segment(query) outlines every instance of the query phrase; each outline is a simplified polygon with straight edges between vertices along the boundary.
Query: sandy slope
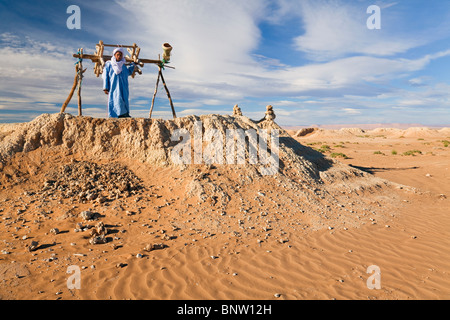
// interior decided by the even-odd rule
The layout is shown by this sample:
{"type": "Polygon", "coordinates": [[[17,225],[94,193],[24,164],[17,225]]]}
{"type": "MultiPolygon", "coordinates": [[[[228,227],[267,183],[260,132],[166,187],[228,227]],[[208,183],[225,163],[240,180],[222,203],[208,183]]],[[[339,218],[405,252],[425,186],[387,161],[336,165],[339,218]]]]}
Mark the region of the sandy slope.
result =
{"type": "MultiPolygon", "coordinates": [[[[282,165],[278,175],[262,177],[254,167],[193,165],[181,168],[142,161],[140,153],[128,157],[126,151],[112,158],[94,143],[87,150],[91,138],[84,140],[77,132],[77,139],[85,142],[79,145],[63,133],[77,128],[70,118],[60,136],[30,129],[21,143],[19,129],[7,132],[4,137],[18,150],[4,160],[0,180],[0,250],[0,298],[6,299],[322,299],[450,299],[450,264],[449,165],[450,147],[444,147],[441,140],[450,140],[448,131],[406,133],[388,135],[382,130],[361,133],[358,129],[345,130],[345,138],[334,131],[322,131],[296,138],[301,144],[297,144],[287,136],[280,140],[282,165]],[[122,167],[122,180],[133,181],[140,187],[117,194],[100,176],[96,179],[112,190],[103,201],[64,196],[61,190],[43,187],[49,177],[83,183],[91,178],[80,166],[100,172],[112,163],[122,167]],[[75,232],[76,223],[93,226],[102,220],[108,229],[107,244],[89,244],[89,230],[75,232]],[[81,267],[81,289],[67,289],[67,268],[72,265],[81,267]],[[377,265],[381,271],[381,290],[369,289],[367,267],[377,265]],[[331,162],[313,149],[324,144],[331,146],[327,156],[334,152],[345,153],[349,158],[331,162]],[[96,220],[84,221],[79,214],[88,209],[97,214],[96,220]],[[147,244],[164,244],[165,248],[148,252],[143,249],[147,244]],[[40,242],[36,251],[30,252],[25,248],[32,240],[40,242]],[[64,170],[64,165],[80,174],[77,179],[64,170]],[[422,154],[402,156],[407,150],[420,150],[422,154]],[[50,233],[51,228],[59,228],[59,234],[50,233]],[[395,148],[397,155],[390,154],[395,148]],[[298,158],[297,153],[307,156],[298,158]],[[63,141],[72,141],[69,146],[63,141]]],[[[120,122],[120,129],[114,136],[127,138],[126,132],[133,132],[126,122],[120,122]]],[[[220,122],[244,127],[249,121],[219,118],[220,122]]],[[[131,127],[146,130],[147,122],[130,120],[131,127]]],[[[135,145],[130,148],[135,151],[144,147],[135,145]]],[[[112,125],[98,121],[95,126],[112,125]]]]}

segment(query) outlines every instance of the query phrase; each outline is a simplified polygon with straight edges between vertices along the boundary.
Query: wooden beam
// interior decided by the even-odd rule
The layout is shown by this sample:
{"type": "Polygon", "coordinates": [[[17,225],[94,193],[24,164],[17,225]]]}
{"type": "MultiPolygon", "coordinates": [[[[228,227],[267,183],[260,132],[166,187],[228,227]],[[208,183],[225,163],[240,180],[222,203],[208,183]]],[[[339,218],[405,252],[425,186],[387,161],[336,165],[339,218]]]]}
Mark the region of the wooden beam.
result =
{"type": "Polygon", "coordinates": [[[132,48],[136,46],[135,44],[131,45],[117,45],[107,44],[103,44],[103,46],[108,47],[119,47],[128,48],[132,48]]]}
{"type": "MultiPolygon", "coordinates": [[[[83,59],[89,59],[93,62],[100,62],[100,57],[96,55],[92,55],[84,54],[82,56],[83,59]]],[[[161,60],[145,59],[139,59],[140,62],[145,64],[146,63],[157,64],[161,64],[162,62],[161,60]]],[[[105,56],[107,55],[103,56],[103,59],[105,62],[111,60],[112,56],[105,56]]],[[[126,62],[130,63],[135,61],[132,59],[128,57],[125,57],[126,62]]],[[[75,58],[79,58],[82,57],[78,54],[73,54],[73,57],[75,58]]]]}

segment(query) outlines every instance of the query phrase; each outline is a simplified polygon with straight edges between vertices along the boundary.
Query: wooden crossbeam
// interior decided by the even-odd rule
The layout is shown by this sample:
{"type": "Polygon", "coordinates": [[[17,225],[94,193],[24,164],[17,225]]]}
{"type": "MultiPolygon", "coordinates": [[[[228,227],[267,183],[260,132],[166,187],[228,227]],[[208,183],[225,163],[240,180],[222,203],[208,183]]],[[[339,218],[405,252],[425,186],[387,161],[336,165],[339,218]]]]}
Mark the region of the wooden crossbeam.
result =
{"type": "MultiPolygon", "coordinates": [[[[96,55],[92,55],[84,54],[82,56],[78,54],[73,54],[73,57],[76,58],[89,59],[93,62],[100,62],[100,57],[96,55]]],[[[162,62],[161,60],[145,59],[139,59],[140,62],[150,64],[161,64],[162,62]]],[[[111,60],[112,56],[103,55],[103,59],[105,62],[111,60]]],[[[125,59],[127,63],[135,62],[132,58],[126,56],[125,59]]]]}
{"type": "Polygon", "coordinates": [[[130,45],[117,45],[107,44],[103,44],[103,46],[108,47],[116,47],[131,48],[136,47],[136,44],[130,45]]]}

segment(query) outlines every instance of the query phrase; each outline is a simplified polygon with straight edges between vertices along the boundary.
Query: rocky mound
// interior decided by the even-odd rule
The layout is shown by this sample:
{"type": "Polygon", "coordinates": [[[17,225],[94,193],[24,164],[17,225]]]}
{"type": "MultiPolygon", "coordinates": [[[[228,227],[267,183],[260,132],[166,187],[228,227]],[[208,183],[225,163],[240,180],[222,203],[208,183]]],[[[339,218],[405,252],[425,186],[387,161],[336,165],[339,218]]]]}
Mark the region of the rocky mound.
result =
{"type": "MultiPolygon", "coordinates": [[[[390,208],[398,203],[392,190],[399,186],[343,164],[299,143],[273,121],[274,115],[255,121],[239,114],[231,116],[219,115],[189,116],[172,120],[150,119],[99,119],[88,117],[78,117],[67,114],[43,114],[31,122],[18,125],[8,131],[0,143],[0,164],[4,170],[0,179],[0,187],[5,188],[14,181],[26,183],[38,171],[42,176],[41,189],[42,196],[49,190],[51,195],[78,201],[112,202],[119,197],[126,198],[150,188],[148,173],[150,169],[158,168],[172,170],[164,177],[167,189],[183,189],[183,204],[197,198],[198,211],[203,205],[221,215],[231,211],[236,212],[233,217],[248,218],[252,210],[267,215],[267,211],[285,216],[284,224],[306,224],[312,229],[318,229],[328,226],[355,226],[372,220],[375,214],[379,220],[391,215],[390,208]],[[181,131],[193,137],[190,145],[195,144],[195,133],[200,134],[200,143],[216,161],[208,163],[206,157],[196,164],[194,152],[185,158],[194,162],[176,163],[173,154],[183,139],[175,133],[181,131]],[[232,152],[232,160],[230,164],[228,144],[219,143],[221,137],[226,137],[230,131],[246,134],[244,150],[239,151],[239,140],[234,136],[236,153],[232,152]],[[31,160],[34,152],[39,152],[39,159],[45,154],[48,161],[47,167],[38,164],[33,172],[30,163],[42,160],[31,160]],[[261,141],[262,135],[267,135],[267,153],[265,162],[261,141]],[[120,163],[138,163],[139,175],[120,163]],[[68,158],[79,159],[71,163],[64,163],[68,158]],[[178,181],[173,178],[175,172],[181,173],[178,181]],[[148,184],[141,182],[141,178],[145,178],[148,184]]],[[[222,225],[210,216],[208,227],[224,230],[222,225]]]]}
{"type": "MultiPolygon", "coordinates": [[[[42,147],[58,148],[71,153],[81,153],[86,154],[98,160],[103,159],[107,160],[124,158],[136,160],[153,165],[164,166],[175,165],[171,155],[175,146],[180,143],[180,140],[171,141],[175,130],[185,130],[193,137],[196,133],[196,124],[201,123],[200,136],[205,151],[205,133],[210,129],[218,130],[222,137],[226,136],[228,130],[255,131],[257,141],[263,128],[269,133],[271,129],[279,130],[280,167],[283,168],[287,163],[291,163],[297,170],[301,171],[304,179],[308,180],[312,179],[317,180],[321,169],[328,167],[333,160],[324,158],[321,154],[303,146],[298,143],[273,121],[261,121],[257,122],[243,116],[212,115],[200,116],[189,116],[172,120],[148,119],[99,119],[88,117],[76,117],[69,114],[43,114],[31,122],[19,125],[5,137],[0,145],[0,162],[4,163],[16,153],[27,153],[42,147]]],[[[220,145],[209,144],[211,153],[219,152],[218,147],[226,147],[224,143],[220,145]]],[[[248,144],[242,157],[249,163],[250,154],[248,144]]],[[[227,163],[226,150],[222,150],[222,163],[227,163]]],[[[271,145],[269,139],[267,145],[269,156],[271,145]]],[[[254,148],[260,147],[255,143],[254,148]]]]}

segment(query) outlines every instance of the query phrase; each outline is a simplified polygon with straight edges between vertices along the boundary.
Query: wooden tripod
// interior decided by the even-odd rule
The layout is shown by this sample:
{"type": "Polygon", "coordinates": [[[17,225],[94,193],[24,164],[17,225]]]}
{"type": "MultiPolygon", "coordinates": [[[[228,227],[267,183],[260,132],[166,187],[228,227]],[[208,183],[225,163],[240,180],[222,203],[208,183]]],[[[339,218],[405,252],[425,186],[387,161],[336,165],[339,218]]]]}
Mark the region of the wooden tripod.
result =
{"type": "Polygon", "coordinates": [[[162,80],[163,84],[169,100],[173,115],[174,120],[176,117],[175,109],[174,108],[170,93],[168,89],[162,73],[162,69],[160,65],[158,65],[159,70],[155,90],[153,95],[151,107],[149,115],[149,118],[151,118],[154,105],[155,99],[157,92],[160,79],[162,80]]]}
{"type": "Polygon", "coordinates": [[[164,43],[162,47],[164,52],[162,61],[159,56],[159,60],[147,59],[139,59],[140,48],[135,43],[131,46],[127,45],[117,45],[105,44],[101,40],[96,46],[96,51],[94,55],[87,54],[83,54],[83,49],[78,49],[78,53],[72,56],[79,59],[76,65],[76,73],[73,86],[68,97],[62,106],[60,113],[63,113],[72,98],[75,90],[78,85],[78,112],[80,116],[82,115],[81,102],[81,85],[83,74],[86,70],[82,70],[82,59],[89,59],[95,63],[94,70],[94,74],[98,77],[102,74],[106,61],[111,60],[112,56],[104,55],[104,47],[120,47],[127,48],[129,55],[124,57],[127,63],[135,62],[135,67],[131,76],[133,79],[136,73],[143,74],[139,67],[143,67],[145,63],[155,64],[159,67],[158,77],[150,111],[150,119],[151,116],[160,79],[162,80],[165,89],[172,109],[173,117],[176,118],[176,114],[170,93],[165,82],[162,72],[163,67],[174,68],[166,65],[170,60],[170,53],[172,49],[169,43],[164,43]]]}

